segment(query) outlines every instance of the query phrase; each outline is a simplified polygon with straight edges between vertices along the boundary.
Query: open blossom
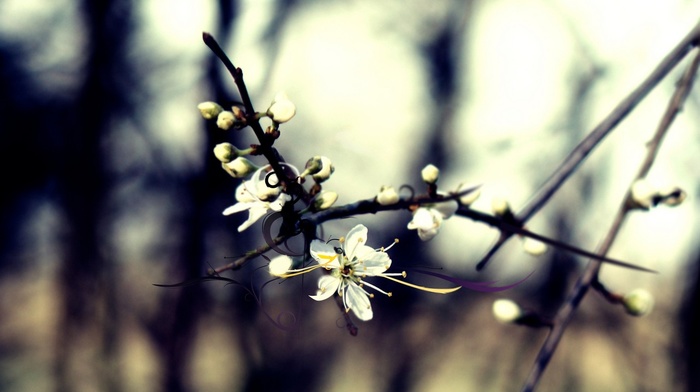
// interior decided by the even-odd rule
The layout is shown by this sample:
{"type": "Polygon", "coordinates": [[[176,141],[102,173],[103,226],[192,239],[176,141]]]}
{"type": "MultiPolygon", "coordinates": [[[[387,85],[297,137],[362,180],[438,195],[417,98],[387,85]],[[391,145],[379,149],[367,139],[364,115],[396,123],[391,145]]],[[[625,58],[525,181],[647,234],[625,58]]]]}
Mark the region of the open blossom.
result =
{"type": "Polygon", "coordinates": [[[443,220],[447,219],[453,215],[458,208],[458,202],[451,200],[431,205],[425,205],[418,208],[414,213],[413,218],[408,224],[408,229],[416,229],[421,240],[426,241],[432,239],[438,232],[442,224],[443,220]]]}
{"type": "MultiPolygon", "coordinates": [[[[227,208],[223,212],[224,216],[243,211],[249,211],[248,219],[238,227],[238,231],[241,232],[249,227],[271,210],[279,212],[287,201],[291,200],[291,196],[281,192],[280,187],[268,187],[265,181],[266,172],[264,167],[256,171],[250,180],[245,181],[239,185],[236,191],[236,196],[237,203],[227,208]]],[[[276,175],[272,174],[268,180],[271,185],[277,183],[276,175]]]]}
{"type": "Polygon", "coordinates": [[[310,248],[311,256],[324,268],[331,273],[319,278],[317,294],[310,296],[313,300],[320,301],[329,298],[335,293],[342,297],[346,311],[351,311],[361,320],[366,321],[372,319],[373,315],[369,299],[374,295],[367,292],[363,286],[369,287],[386,295],[390,294],[365,281],[365,277],[380,276],[402,276],[402,273],[385,273],[391,265],[391,260],[384,250],[376,250],[366,245],[368,229],[363,225],[358,225],[349,231],[344,241],[342,248],[336,248],[322,241],[316,240],[312,241],[310,248]]]}

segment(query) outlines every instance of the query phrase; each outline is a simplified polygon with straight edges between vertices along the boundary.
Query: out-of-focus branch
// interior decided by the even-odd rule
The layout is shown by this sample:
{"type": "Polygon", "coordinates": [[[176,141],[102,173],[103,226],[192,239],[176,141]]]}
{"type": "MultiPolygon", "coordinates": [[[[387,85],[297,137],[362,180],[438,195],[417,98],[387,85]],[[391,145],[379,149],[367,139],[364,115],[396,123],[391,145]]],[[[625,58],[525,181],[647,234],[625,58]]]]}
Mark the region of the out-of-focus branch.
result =
{"type": "MultiPolygon", "coordinates": [[[[590,287],[595,285],[601,265],[599,260],[591,260],[583,274],[579,279],[564,304],[555,317],[554,325],[539,353],[534,366],[522,391],[533,391],[547,366],[575,311],[590,287]]],[[[700,50],[696,50],[695,57],[679,83],[675,92],[670,101],[653,138],[648,144],[648,151],[633,182],[646,177],[656,157],[662,141],[688,95],[700,64],[700,50]]],[[[598,252],[599,257],[605,255],[612,245],[630,209],[631,190],[628,190],[609,230],[598,252]]],[[[693,31],[683,42],[697,47],[700,34],[700,24],[693,31]]],[[[687,53],[689,49],[684,49],[683,54],[687,53]]],[[[681,60],[677,58],[676,63],[681,60]]]]}
{"type": "MultiPolygon", "coordinates": [[[[687,54],[700,41],[700,22],[690,32],[661,62],[643,82],[635,89],[597,126],[574,149],[565,159],[551,176],[538,191],[537,195],[517,214],[517,219],[524,224],[542,208],[578,167],[589,154],[637,105],[687,54]]],[[[491,258],[512,235],[507,233],[501,235],[497,243],[493,245],[477,265],[477,270],[483,269],[491,258]]]]}

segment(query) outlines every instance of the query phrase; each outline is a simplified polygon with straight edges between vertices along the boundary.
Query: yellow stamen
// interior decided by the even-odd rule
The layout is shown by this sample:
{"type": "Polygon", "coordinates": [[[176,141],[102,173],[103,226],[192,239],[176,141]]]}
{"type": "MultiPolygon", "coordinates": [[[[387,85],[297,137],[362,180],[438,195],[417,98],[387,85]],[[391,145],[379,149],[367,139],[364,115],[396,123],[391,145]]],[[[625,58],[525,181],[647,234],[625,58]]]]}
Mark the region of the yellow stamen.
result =
{"type": "Polygon", "coordinates": [[[308,267],[298,270],[293,270],[289,273],[288,273],[280,275],[278,276],[282,278],[287,278],[301,275],[309,272],[319,268],[323,267],[323,265],[317,265],[309,267],[308,267]]]}
{"type": "Polygon", "coordinates": [[[454,292],[460,289],[462,287],[460,286],[452,288],[433,288],[417,285],[397,279],[389,276],[383,275],[377,275],[382,277],[404,285],[410,287],[424,291],[440,294],[446,294],[454,292]]]}

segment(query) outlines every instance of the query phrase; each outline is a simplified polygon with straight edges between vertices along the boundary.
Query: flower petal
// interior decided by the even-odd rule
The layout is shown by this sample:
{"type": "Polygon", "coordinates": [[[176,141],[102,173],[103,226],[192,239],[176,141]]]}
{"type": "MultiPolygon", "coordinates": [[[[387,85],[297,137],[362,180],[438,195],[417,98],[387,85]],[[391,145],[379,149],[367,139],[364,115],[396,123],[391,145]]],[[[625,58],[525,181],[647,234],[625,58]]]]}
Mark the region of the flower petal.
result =
{"type": "Polygon", "coordinates": [[[313,258],[321,265],[327,268],[339,268],[340,264],[338,258],[338,254],[336,252],[334,247],[322,241],[318,240],[313,240],[310,245],[310,253],[313,258]]]}
{"type": "Polygon", "coordinates": [[[243,211],[248,210],[252,207],[253,207],[254,203],[242,202],[240,202],[226,208],[222,213],[224,215],[230,215],[239,212],[243,211]]]}
{"type": "Polygon", "coordinates": [[[443,219],[447,219],[453,215],[457,210],[459,206],[458,202],[455,200],[452,200],[440,203],[437,203],[433,208],[438,211],[443,219]]]}
{"type": "Polygon", "coordinates": [[[311,298],[317,301],[321,301],[331,297],[335,293],[337,292],[339,287],[341,283],[341,279],[334,277],[330,275],[325,275],[319,279],[318,284],[318,289],[316,295],[310,295],[310,299],[311,298]]]}
{"type": "Polygon", "coordinates": [[[345,243],[343,248],[345,251],[346,256],[350,261],[356,256],[356,252],[359,246],[365,246],[367,238],[368,229],[362,224],[358,224],[353,228],[349,231],[345,239],[345,243]]]}
{"type": "Polygon", "coordinates": [[[353,312],[360,320],[365,321],[372,319],[373,315],[368,295],[361,287],[354,283],[350,283],[347,287],[344,300],[347,307],[353,311],[353,312]]]}
{"type": "Polygon", "coordinates": [[[419,207],[415,212],[412,220],[408,223],[407,228],[410,229],[432,229],[435,223],[434,220],[434,216],[430,209],[423,207],[419,207]]]}
{"type": "Polygon", "coordinates": [[[386,252],[374,251],[370,254],[367,254],[360,258],[360,262],[356,268],[355,273],[357,275],[375,276],[384,273],[391,265],[391,260],[386,252]]]}

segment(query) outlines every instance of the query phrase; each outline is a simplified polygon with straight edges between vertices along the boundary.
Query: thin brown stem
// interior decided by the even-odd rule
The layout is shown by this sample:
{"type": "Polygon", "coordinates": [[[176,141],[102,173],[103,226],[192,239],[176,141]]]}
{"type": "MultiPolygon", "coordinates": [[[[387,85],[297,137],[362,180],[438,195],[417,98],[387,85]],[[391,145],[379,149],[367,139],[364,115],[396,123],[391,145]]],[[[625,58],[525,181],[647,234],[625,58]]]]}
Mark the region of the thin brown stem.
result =
{"type": "Polygon", "coordinates": [[[261,246],[253,250],[248,252],[243,256],[226,265],[213,269],[208,270],[208,275],[216,275],[222,272],[229,270],[236,270],[241,268],[246,262],[263,254],[271,250],[276,246],[281,244],[289,238],[289,236],[280,236],[275,238],[269,243],[261,246]]]}
{"type": "MultiPolygon", "coordinates": [[[[575,285],[564,304],[557,313],[552,330],[541,348],[531,372],[522,391],[533,391],[545,370],[578,306],[590,287],[597,281],[601,263],[597,260],[590,260],[586,269],[575,285]]],[[[674,94],[671,99],[652,139],[649,143],[647,153],[633,182],[646,177],[655,160],[663,139],[687,97],[700,64],[700,50],[698,50],[692,62],[684,74],[674,94]]],[[[611,226],[598,252],[600,256],[607,254],[620,230],[629,210],[631,192],[628,190],[611,226]]],[[[693,31],[697,38],[700,33],[697,26],[693,31]]],[[[697,45],[697,39],[689,41],[697,45]]]]}

